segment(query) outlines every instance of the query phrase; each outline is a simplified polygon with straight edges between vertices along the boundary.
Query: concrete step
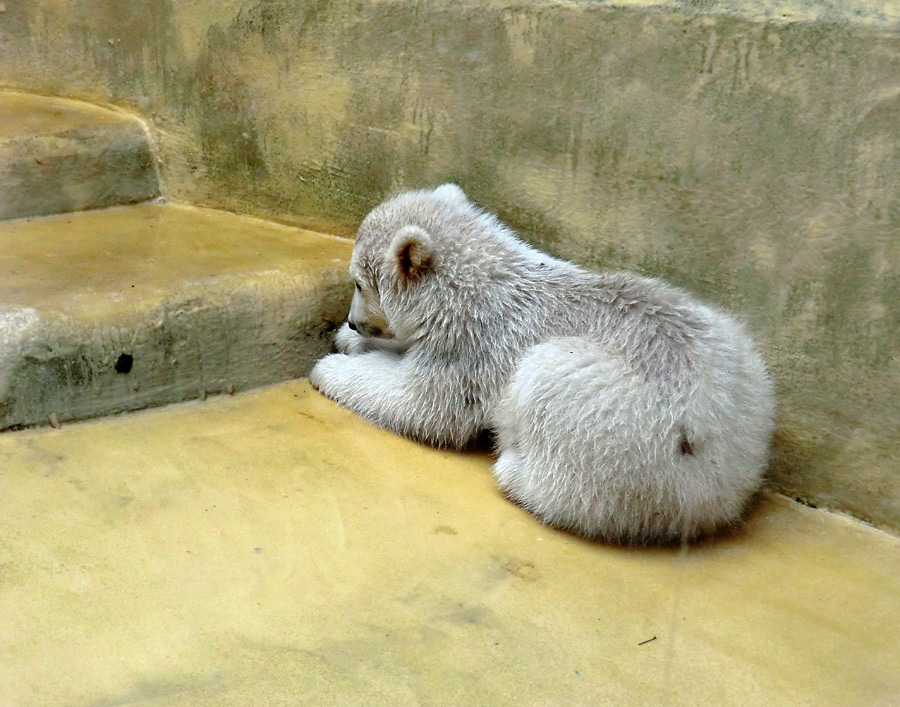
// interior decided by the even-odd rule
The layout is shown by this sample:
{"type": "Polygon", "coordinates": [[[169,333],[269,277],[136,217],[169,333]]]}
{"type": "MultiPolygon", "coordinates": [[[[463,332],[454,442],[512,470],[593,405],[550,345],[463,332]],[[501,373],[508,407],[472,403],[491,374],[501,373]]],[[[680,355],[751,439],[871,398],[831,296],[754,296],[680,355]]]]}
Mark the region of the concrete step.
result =
{"type": "Polygon", "coordinates": [[[148,204],[0,223],[0,429],[87,418],[254,387],[304,375],[328,347],[330,330],[345,317],[352,291],[347,268],[352,242],[246,217],[188,206],[148,204]]]}
{"type": "Polygon", "coordinates": [[[76,101],[38,96],[10,91],[0,91],[0,220],[98,208],[150,200],[160,195],[157,172],[147,130],[143,123],[134,116],[76,101]]]}
{"type": "Polygon", "coordinates": [[[0,435],[0,682],[0,704],[23,706],[151,704],[161,707],[231,705],[672,705],[892,705],[900,694],[900,540],[845,517],[767,496],[731,535],[684,549],[626,549],[586,542],[542,526],[496,491],[486,456],[433,450],[374,428],[297,381],[256,391],[95,421],[0,435]]]}

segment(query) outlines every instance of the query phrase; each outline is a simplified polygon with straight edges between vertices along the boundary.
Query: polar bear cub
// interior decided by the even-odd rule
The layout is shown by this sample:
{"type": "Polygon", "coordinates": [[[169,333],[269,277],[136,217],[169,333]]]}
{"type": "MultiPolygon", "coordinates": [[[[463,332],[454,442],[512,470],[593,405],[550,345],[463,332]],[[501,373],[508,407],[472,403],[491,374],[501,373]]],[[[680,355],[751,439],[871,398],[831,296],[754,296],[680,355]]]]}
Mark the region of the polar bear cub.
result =
{"type": "Polygon", "coordinates": [[[774,389],[753,343],[734,320],[662,282],[623,272],[594,274],[527,246],[498,219],[474,206],[459,187],[446,184],[434,190],[407,192],[376,207],[360,226],[349,269],[356,286],[348,320],[336,334],[337,353],[321,358],[310,375],[310,382],[325,395],[384,428],[430,444],[461,448],[486,429],[494,431],[498,457],[492,471],[502,492],[545,522],[589,538],[636,544],[692,539],[735,521],[761,483],[774,423],[774,389]]]}

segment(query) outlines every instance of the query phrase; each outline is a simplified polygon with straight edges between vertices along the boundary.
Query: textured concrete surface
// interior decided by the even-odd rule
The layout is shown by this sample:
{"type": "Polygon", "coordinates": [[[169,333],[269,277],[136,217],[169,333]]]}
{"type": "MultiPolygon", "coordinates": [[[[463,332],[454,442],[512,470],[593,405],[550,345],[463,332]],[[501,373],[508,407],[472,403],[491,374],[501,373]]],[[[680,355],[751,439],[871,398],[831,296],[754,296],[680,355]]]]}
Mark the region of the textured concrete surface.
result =
{"type": "Polygon", "coordinates": [[[630,550],[588,543],[541,526],[495,491],[486,457],[433,450],[375,429],[298,383],[98,421],[0,435],[0,703],[17,707],[111,705],[614,705],[891,705],[900,700],[900,540],[838,515],[775,498],[765,500],[732,536],[685,550],[630,550]]]}
{"type": "Polygon", "coordinates": [[[97,208],[150,200],[160,195],[157,173],[146,127],[136,117],[76,101],[43,97],[0,90],[0,219],[7,219],[97,208]]]}
{"type": "Polygon", "coordinates": [[[0,429],[96,416],[248,388],[304,375],[330,345],[330,331],[345,318],[352,290],[347,269],[352,242],[217,211],[176,205],[148,204],[128,207],[0,223],[0,429]]]}
{"type": "Polygon", "coordinates": [[[116,0],[34,0],[7,4],[0,16],[0,84],[121,104],[146,116],[158,145],[166,187],[176,199],[270,216],[336,234],[350,234],[364,213],[391,190],[455,179],[488,208],[497,211],[537,246],[592,267],[623,266],[666,277],[744,316],[761,341],[778,380],[781,420],[772,475],[785,493],[900,529],[899,400],[900,282],[900,4],[895,1],[765,0],[499,3],[320,0],[315,3],[151,0],[122,13],[116,0]]]}

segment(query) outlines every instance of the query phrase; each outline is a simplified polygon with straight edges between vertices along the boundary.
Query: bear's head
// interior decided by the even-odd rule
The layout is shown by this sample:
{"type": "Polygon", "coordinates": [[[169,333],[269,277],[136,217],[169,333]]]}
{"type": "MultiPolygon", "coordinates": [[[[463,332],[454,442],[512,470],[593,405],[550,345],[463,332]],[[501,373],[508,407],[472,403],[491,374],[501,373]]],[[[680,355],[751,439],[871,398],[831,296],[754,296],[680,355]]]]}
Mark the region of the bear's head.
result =
{"type": "Polygon", "coordinates": [[[358,231],[350,266],[350,273],[356,285],[348,320],[350,326],[364,336],[396,339],[398,344],[410,344],[426,329],[430,330],[444,322],[454,309],[454,295],[466,289],[467,280],[477,276],[478,269],[466,268],[467,261],[479,261],[477,252],[491,233],[502,227],[495,219],[472,204],[458,185],[446,184],[435,189],[407,192],[382,203],[366,216],[358,231]]]}

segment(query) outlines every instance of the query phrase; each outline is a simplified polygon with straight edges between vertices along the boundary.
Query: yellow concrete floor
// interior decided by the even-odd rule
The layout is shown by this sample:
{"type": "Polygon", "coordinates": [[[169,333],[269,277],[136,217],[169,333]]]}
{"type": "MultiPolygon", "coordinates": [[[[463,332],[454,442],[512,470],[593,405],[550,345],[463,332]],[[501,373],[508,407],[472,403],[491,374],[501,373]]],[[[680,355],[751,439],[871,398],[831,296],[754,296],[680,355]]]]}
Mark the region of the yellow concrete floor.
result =
{"type": "Polygon", "coordinates": [[[625,549],[591,543],[543,527],[495,491],[486,456],[433,450],[375,429],[324,399],[303,382],[98,421],[0,435],[0,705],[41,705],[879,705],[900,704],[900,540],[841,516],[802,507],[777,496],[762,501],[739,532],[685,551],[625,549]]]}

